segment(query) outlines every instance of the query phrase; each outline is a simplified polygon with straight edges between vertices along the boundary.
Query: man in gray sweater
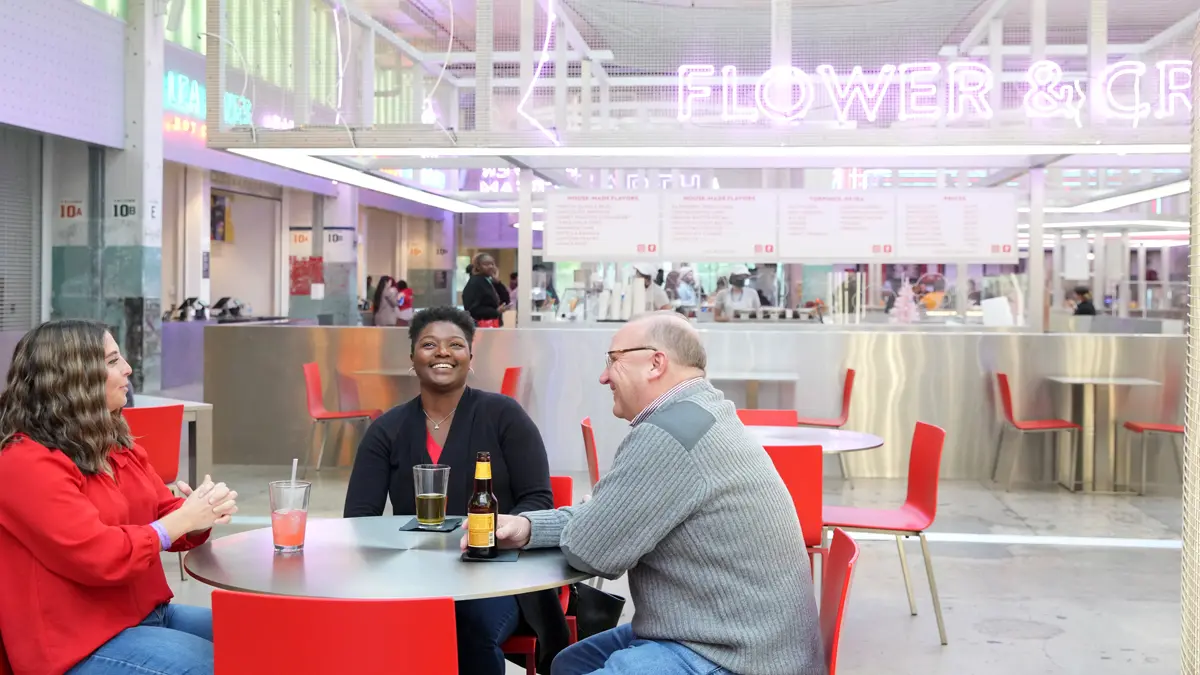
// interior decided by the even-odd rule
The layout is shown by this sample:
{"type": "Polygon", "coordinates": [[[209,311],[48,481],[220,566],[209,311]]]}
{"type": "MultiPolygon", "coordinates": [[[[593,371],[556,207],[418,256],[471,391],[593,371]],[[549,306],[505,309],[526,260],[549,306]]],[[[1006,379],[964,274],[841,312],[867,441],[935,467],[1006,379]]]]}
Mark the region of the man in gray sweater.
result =
{"type": "Polygon", "coordinates": [[[680,315],[655,313],[632,321],[615,334],[600,382],[613,390],[615,416],[631,421],[632,430],[619,447],[611,471],[597,484],[592,499],[581,505],[499,518],[497,537],[505,548],[560,547],[575,568],[609,579],[628,573],[635,614],[632,623],[587,639],[558,654],[552,675],[683,675],[725,673],[740,675],[824,675],[826,671],[809,563],[792,500],[766,453],[745,431],[732,404],[705,380],[706,356],[697,331],[680,315]]]}

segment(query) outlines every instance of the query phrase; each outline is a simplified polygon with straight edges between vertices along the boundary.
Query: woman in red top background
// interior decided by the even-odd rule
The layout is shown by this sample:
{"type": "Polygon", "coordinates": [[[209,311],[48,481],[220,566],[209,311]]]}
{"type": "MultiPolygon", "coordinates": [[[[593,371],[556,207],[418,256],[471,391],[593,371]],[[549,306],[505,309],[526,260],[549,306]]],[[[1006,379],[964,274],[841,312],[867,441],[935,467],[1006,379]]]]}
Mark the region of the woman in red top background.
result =
{"type": "Polygon", "coordinates": [[[213,672],[211,610],[173,604],[159,554],[165,550],[185,550],[205,542],[213,524],[226,523],[236,510],[236,493],[206,477],[194,491],[182,482],[177,485],[186,498],[175,497],[159,479],[142,448],[136,445],[120,412],[126,401],[131,370],[105,325],[89,321],[62,320],[45,323],[26,334],[17,345],[0,402],[0,637],[16,675],[154,673],[189,675],[213,672]]]}

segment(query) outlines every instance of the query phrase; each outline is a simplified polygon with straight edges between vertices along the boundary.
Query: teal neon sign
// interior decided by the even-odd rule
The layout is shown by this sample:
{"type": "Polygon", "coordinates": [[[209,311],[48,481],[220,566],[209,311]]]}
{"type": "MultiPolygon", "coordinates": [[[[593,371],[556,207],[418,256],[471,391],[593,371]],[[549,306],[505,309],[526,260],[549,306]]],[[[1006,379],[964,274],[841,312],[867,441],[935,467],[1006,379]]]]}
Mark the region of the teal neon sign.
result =
{"type": "MultiPolygon", "coordinates": [[[[182,73],[171,71],[164,74],[163,106],[165,111],[203,121],[207,116],[207,107],[206,89],[203,84],[182,73]]],[[[248,126],[253,124],[253,111],[252,102],[246,97],[225,91],[222,109],[223,124],[230,126],[248,126]]]]}

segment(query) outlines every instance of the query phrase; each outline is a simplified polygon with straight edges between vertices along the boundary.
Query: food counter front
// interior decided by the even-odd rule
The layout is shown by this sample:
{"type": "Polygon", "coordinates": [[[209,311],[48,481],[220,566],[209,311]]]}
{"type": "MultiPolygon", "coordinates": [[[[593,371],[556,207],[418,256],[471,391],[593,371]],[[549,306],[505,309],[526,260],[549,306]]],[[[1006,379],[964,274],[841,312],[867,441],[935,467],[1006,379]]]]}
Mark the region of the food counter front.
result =
{"type": "MultiPolygon", "coordinates": [[[[887,442],[883,448],[850,454],[847,467],[853,477],[904,477],[913,425],[919,420],[943,426],[948,432],[941,473],[951,479],[987,479],[992,469],[1000,426],[994,372],[1010,376],[1018,419],[1059,416],[1051,376],[1134,377],[1154,379],[1163,386],[1118,391],[1119,400],[1102,402],[1125,419],[1176,421],[1182,408],[1185,337],[1166,335],[1033,334],[1004,330],[891,330],[825,326],[817,330],[762,326],[706,325],[700,329],[708,351],[709,373],[794,374],[758,384],[722,381],[719,385],[739,406],[745,402],[748,386],[756,386],[759,408],[790,407],[809,417],[834,417],[838,415],[845,368],[857,370],[848,428],[882,436],[887,442]]],[[[215,463],[284,465],[303,453],[311,425],[305,407],[302,363],[314,361],[320,365],[328,408],[389,408],[417,394],[414,377],[353,374],[365,370],[405,372],[409,365],[407,332],[401,328],[233,325],[205,327],[205,400],[214,404],[214,459],[215,463]]],[[[472,386],[499,392],[503,370],[514,365],[524,368],[519,399],[542,431],[553,472],[586,472],[579,420],[590,415],[594,424],[602,470],[606,470],[629,425],[612,417],[611,391],[598,383],[611,336],[621,325],[593,324],[574,327],[481,330],[476,338],[472,386]]],[[[1039,479],[1045,470],[1037,438],[1024,441],[1017,481],[1039,479]]],[[[331,442],[325,461],[349,462],[356,438],[349,428],[339,452],[331,442]]],[[[1168,452],[1152,455],[1161,460],[1169,482],[1178,478],[1168,452]]],[[[832,458],[826,468],[828,476],[839,474],[832,458]]],[[[1159,475],[1151,466],[1150,481],[1159,475]]]]}

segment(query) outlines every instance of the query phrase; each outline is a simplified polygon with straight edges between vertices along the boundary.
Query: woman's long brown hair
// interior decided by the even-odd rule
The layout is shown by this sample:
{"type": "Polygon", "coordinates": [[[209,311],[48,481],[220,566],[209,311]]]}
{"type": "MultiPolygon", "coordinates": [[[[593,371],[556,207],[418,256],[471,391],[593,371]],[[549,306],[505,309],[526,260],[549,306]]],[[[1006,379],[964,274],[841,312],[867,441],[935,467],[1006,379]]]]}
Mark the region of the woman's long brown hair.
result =
{"type": "Polygon", "coordinates": [[[86,476],[110,472],[108,457],[113,448],[133,446],[129,429],[121,413],[109,411],[106,394],[108,374],[104,341],[109,329],[99,322],[69,319],[46,322],[27,333],[16,346],[7,379],[7,388],[0,396],[0,448],[7,446],[20,433],[48,448],[59,450],[69,457],[86,476]]]}

